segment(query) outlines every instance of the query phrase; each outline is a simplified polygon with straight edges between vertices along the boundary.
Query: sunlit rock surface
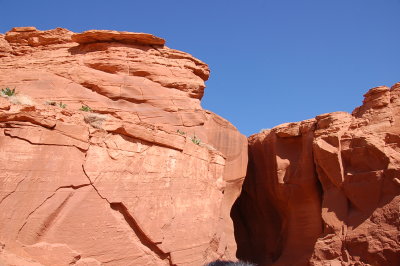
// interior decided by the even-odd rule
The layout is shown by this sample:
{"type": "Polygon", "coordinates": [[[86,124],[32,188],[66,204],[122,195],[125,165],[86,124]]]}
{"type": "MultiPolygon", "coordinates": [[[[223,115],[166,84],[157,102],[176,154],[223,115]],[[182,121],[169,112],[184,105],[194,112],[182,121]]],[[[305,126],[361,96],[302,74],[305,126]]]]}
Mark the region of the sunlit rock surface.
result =
{"type": "Polygon", "coordinates": [[[16,89],[16,95],[0,97],[0,265],[201,265],[217,259],[235,259],[236,247],[230,214],[231,206],[239,195],[247,167],[247,140],[226,120],[202,108],[200,104],[209,72],[206,64],[186,53],[165,47],[164,40],[150,34],[95,30],[77,34],[61,28],[41,32],[33,27],[13,28],[0,38],[0,88],[16,89]]]}

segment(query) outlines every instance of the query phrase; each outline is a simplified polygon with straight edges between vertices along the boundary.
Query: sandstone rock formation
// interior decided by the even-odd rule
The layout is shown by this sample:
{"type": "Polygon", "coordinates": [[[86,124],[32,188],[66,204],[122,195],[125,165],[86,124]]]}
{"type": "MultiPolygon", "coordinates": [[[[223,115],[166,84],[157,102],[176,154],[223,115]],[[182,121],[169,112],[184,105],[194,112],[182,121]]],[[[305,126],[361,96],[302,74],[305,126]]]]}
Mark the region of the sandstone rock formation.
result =
{"type": "Polygon", "coordinates": [[[17,95],[0,97],[0,265],[200,265],[216,259],[235,259],[236,247],[230,215],[230,209],[240,192],[247,165],[247,140],[226,120],[201,108],[200,102],[209,73],[207,65],[189,54],[166,47],[164,40],[149,34],[108,31],[90,31],[76,34],[65,29],[39,31],[32,27],[15,28],[0,37],[0,88],[16,88],[17,95]]]}
{"type": "Polygon", "coordinates": [[[168,48],[163,39],[150,34],[95,30],[77,34],[61,28],[42,32],[31,26],[13,29],[0,37],[0,89],[15,88],[17,94],[0,96],[0,265],[201,265],[217,259],[235,260],[237,243],[237,258],[263,265],[400,265],[400,85],[373,88],[366,94],[363,104],[352,113],[338,112],[321,115],[306,121],[284,124],[249,137],[249,165],[242,193],[241,189],[247,166],[247,140],[226,120],[201,108],[200,103],[209,74],[208,66],[189,54],[168,48]]]}
{"type": "Polygon", "coordinates": [[[377,87],[366,93],[363,105],[355,109],[352,113],[338,112],[320,115],[313,119],[295,123],[287,123],[254,135],[249,138],[249,167],[242,193],[232,211],[238,248],[238,258],[266,265],[400,265],[400,83],[392,87],[377,87]]]}

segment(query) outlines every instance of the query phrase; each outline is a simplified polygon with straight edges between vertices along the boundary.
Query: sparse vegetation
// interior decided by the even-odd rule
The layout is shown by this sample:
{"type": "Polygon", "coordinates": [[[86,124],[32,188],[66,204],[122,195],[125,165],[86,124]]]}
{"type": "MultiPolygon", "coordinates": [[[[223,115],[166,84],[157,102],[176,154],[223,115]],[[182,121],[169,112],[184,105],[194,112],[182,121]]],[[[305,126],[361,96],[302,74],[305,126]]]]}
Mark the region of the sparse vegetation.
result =
{"type": "Polygon", "coordinates": [[[86,112],[92,112],[92,110],[89,106],[85,105],[82,105],[82,106],[79,110],[86,112]]]}
{"type": "Polygon", "coordinates": [[[0,96],[3,97],[7,98],[12,104],[21,105],[30,105],[30,106],[34,105],[34,101],[28,96],[26,95],[22,95],[16,92],[16,88],[12,89],[11,90],[8,86],[0,91],[0,96]]]}
{"type": "Polygon", "coordinates": [[[199,139],[195,134],[192,138],[191,136],[191,140],[194,144],[199,145],[201,144],[201,139],[199,139]]]}
{"type": "Polygon", "coordinates": [[[178,129],[177,132],[178,134],[182,135],[186,135],[186,133],[185,132],[178,129]]]}
{"type": "MultiPolygon", "coordinates": [[[[199,139],[194,133],[194,136],[190,138],[193,143],[197,145],[200,145],[201,143],[201,139],[199,139]]],[[[183,136],[186,135],[186,132],[182,131],[178,129],[176,132],[181,135],[183,136]]]]}
{"type": "Polygon", "coordinates": [[[7,88],[1,90],[1,94],[5,96],[11,97],[11,96],[15,95],[16,91],[15,93],[15,88],[11,90],[11,89],[7,87],[7,88]]]}
{"type": "Polygon", "coordinates": [[[54,101],[47,101],[46,104],[49,105],[53,106],[57,106],[63,109],[66,108],[67,105],[62,103],[63,102],[59,102],[58,104],[54,101]]]}
{"type": "Polygon", "coordinates": [[[84,116],[84,121],[89,124],[95,128],[101,129],[102,127],[103,122],[107,119],[107,116],[102,114],[93,113],[89,113],[84,116]]]}

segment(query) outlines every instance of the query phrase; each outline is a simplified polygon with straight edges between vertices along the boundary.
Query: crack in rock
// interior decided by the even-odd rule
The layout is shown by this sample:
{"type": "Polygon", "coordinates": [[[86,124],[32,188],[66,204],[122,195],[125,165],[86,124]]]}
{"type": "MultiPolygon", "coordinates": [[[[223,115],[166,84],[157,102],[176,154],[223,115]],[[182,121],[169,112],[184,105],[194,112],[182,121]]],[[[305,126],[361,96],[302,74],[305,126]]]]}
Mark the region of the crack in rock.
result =
{"type": "Polygon", "coordinates": [[[75,190],[76,190],[83,187],[91,185],[89,184],[81,184],[83,185],[73,186],[75,185],[66,186],[62,186],[58,188],[49,196],[37,207],[32,211],[29,213],[25,219],[25,221],[18,231],[17,236],[18,239],[18,236],[27,223],[29,219],[30,216],[34,213],[49,200],[56,194],[58,190],[65,188],[71,188],[75,190]]]}
{"type": "Polygon", "coordinates": [[[16,186],[15,189],[3,197],[0,201],[0,206],[2,203],[2,202],[14,193],[16,192],[19,186],[25,179],[23,179],[19,181],[16,186]]]}
{"type": "Polygon", "coordinates": [[[162,260],[168,259],[170,266],[174,265],[171,260],[170,253],[166,253],[164,252],[153,242],[150,239],[140,227],[134,218],[129,212],[125,205],[122,203],[110,203],[110,205],[111,209],[120,213],[124,218],[126,222],[129,226],[134,232],[135,234],[139,239],[142,244],[148,248],[162,260]]]}

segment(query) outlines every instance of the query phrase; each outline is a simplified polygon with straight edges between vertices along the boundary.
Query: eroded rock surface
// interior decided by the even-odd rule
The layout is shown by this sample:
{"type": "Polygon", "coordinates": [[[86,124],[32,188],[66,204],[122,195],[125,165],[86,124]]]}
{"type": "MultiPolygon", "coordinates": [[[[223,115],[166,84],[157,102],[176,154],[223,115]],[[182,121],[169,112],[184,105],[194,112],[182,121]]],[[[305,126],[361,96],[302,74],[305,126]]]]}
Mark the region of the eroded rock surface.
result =
{"type": "Polygon", "coordinates": [[[270,130],[266,130],[249,138],[249,167],[242,193],[231,212],[235,222],[235,232],[238,243],[238,258],[266,265],[400,265],[400,87],[397,83],[393,88],[383,87],[375,88],[366,93],[363,105],[355,109],[352,114],[341,112],[324,114],[310,120],[280,125],[270,130]]]}
{"type": "Polygon", "coordinates": [[[0,37],[0,87],[16,88],[17,95],[0,97],[0,264],[14,265],[200,265],[218,259],[235,259],[236,246],[234,238],[230,209],[240,192],[247,165],[247,140],[226,120],[201,108],[200,103],[209,73],[207,65],[189,54],[166,47],[162,39],[149,34],[108,31],[90,31],[76,34],[65,29],[40,31],[32,27],[15,28],[0,37]],[[83,106],[89,106],[92,112],[78,110],[83,106]]]}

